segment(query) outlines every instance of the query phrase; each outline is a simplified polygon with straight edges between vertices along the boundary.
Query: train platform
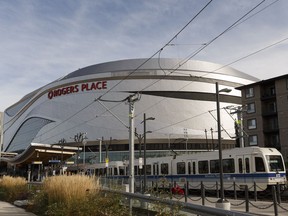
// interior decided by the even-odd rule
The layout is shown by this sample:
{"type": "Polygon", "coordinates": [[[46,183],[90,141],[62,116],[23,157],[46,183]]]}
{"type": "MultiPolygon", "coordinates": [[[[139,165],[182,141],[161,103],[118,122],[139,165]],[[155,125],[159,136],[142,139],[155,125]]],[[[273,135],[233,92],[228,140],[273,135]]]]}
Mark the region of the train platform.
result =
{"type": "Polygon", "coordinates": [[[1,201],[0,202],[0,215],[3,216],[36,216],[36,215],[30,212],[28,212],[24,209],[16,206],[7,202],[1,201]]]}

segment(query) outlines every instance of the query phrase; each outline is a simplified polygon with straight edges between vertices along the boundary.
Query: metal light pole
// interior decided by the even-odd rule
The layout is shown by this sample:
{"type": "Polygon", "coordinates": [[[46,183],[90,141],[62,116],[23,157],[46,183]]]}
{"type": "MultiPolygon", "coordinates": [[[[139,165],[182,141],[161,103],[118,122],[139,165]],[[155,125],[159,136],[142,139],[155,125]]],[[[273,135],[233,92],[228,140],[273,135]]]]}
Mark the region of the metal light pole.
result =
{"type": "Polygon", "coordinates": [[[102,161],[102,147],[103,137],[101,138],[96,139],[99,140],[99,163],[103,162],[102,161]]]}
{"type": "Polygon", "coordinates": [[[84,155],[83,153],[83,162],[84,172],[85,170],[85,163],[86,157],[85,159],[86,154],[85,150],[85,146],[87,142],[86,137],[83,137],[82,143],[83,145],[83,149],[84,147],[83,151],[84,155]]]}
{"type": "Polygon", "coordinates": [[[217,81],[216,83],[216,95],[217,113],[217,118],[218,136],[218,143],[219,161],[220,187],[220,199],[217,201],[216,206],[216,207],[228,210],[230,210],[230,203],[226,200],[225,199],[224,191],[223,174],[222,152],[221,133],[221,128],[220,109],[219,94],[220,92],[224,92],[228,93],[232,90],[227,88],[219,90],[219,86],[217,81]]]}
{"type": "Polygon", "coordinates": [[[144,156],[143,154],[144,160],[144,177],[143,190],[145,194],[146,188],[147,177],[146,170],[146,132],[147,134],[146,129],[146,121],[149,120],[155,120],[155,118],[154,117],[150,117],[146,119],[146,113],[143,114],[144,131],[144,156]]]}
{"type": "MultiPolygon", "coordinates": [[[[134,193],[135,176],[134,173],[134,140],[135,136],[134,129],[134,118],[135,108],[134,103],[139,100],[139,95],[132,95],[128,97],[129,109],[129,191],[130,193],[134,193]]],[[[130,208],[132,208],[132,203],[130,203],[130,208]]]]}
{"type": "Polygon", "coordinates": [[[64,163],[63,156],[63,150],[64,146],[63,146],[65,142],[66,144],[66,141],[63,137],[60,141],[59,139],[59,144],[61,144],[61,152],[62,150],[61,155],[61,170],[62,174],[64,174],[64,170],[63,169],[64,164],[63,161],[64,163]]]}

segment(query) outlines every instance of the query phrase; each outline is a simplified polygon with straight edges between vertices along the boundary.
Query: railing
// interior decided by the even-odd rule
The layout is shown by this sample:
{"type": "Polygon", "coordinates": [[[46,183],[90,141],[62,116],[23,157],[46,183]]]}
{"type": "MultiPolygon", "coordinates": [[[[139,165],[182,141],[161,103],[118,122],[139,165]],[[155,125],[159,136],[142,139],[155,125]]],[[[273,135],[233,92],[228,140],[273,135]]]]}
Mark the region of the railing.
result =
{"type": "MultiPolygon", "coordinates": [[[[171,183],[162,179],[160,182],[152,182],[152,187],[146,191],[142,191],[140,186],[138,191],[143,193],[150,194],[150,197],[139,194],[134,196],[142,196],[141,200],[148,202],[149,200],[152,202],[156,200],[161,203],[171,205],[170,201],[176,202],[180,202],[181,211],[185,211],[189,212],[194,205],[190,205],[189,201],[195,203],[197,202],[204,207],[204,205],[211,203],[215,206],[216,202],[219,197],[219,191],[220,187],[216,181],[215,185],[206,186],[201,182],[197,185],[192,185],[187,181],[184,185],[184,187],[179,187],[176,182],[171,183]],[[191,190],[196,191],[197,188],[196,196],[191,194],[191,190]]],[[[288,215],[288,209],[287,205],[282,203],[281,196],[284,192],[280,190],[280,185],[272,186],[270,192],[260,193],[256,191],[265,190],[256,184],[256,182],[248,188],[249,186],[241,187],[234,182],[233,184],[225,188],[226,199],[230,202],[232,208],[243,206],[241,210],[246,212],[246,216],[251,211],[250,207],[253,207],[253,210],[257,209],[261,211],[271,208],[275,215],[279,215],[279,209],[283,214],[288,215]],[[263,200],[263,199],[269,201],[259,203],[258,199],[263,200]],[[241,198],[239,194],[242,194],[241,198]]],[[[111,179],[107,179],[101,183],[108,188],[116,188],[113,182],[116,183],[111,179]]],[[[120,182],[123,186],[127,186],[127,182],[120,182]]],[[[130,197],[134,199],[131,194],[125,194],[130,197]]],[[[119,188],[119,181],[117,181],[118,185],[118,190],[119,188]]],[[[209,211],[209,209],[204,208],[205,210],[209,211]]],[[[197,212],[200,209],[196,208],[197,212]]],[[[288,194],[287,188],[286,193],[288,194]]],[[[220,211],[223,213],[227,213],[220,211]]]]}
{"type": "MultiPolygon", "coordinates": [[[[155,206],[155,203],[160,204],[167,206],[167,208],[170,208],[171,212],[173,212],[175,208],[180,209],[180,211],[199,215],[204,215],[225,216],[223,215],[232,216],[251,216],[251,214],[238,212],[236,211],[231,211],[205,206],[198,205],[194,204],[171,200],[169,199],[163,199],[156,197],[149,196],[141,194],[138,194],[120,191],[107,189],[103,189],[104,192],[108,193],[112,193],[119,194],[128,199],[130,204],[128,205],[133,205],[133,201],[130,200],[136,200],[140,201],[141,205],[140,205],[143,209],[143,207],[147,210],[151,209],[152,211],[155,210],[148,205],[146,204],[149,203],[155,206]]],[[[132,206],[130,206],[130,209],[133,209],[132,206]]]]}

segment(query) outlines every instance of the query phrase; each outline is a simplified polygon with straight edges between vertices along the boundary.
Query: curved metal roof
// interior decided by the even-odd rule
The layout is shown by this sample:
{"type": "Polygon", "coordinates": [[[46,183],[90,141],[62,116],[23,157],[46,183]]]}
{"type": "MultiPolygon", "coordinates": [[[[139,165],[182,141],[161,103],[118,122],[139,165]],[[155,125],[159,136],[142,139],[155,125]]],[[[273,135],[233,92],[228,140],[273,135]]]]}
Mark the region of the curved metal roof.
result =
{"type": "Polygon", "coordinates": [[[177,68],[177,70],[199,71],[208,72],[213,72],[221,74],[225,74],[245,79],[248,79],[252,81],[260,81],[257,78],[249,75],[227,66],[225,67],[222,65],[204,61],[194,60],[189,60],[183,64],[177,59],[169,58],[160,59],[156,58],[150,59],[132,59],[115,61],[98,64],[93,65],[83,68],[77,70],[68,74],[59,80],[63,80],[82,76],[109,72],[114,73],[124,71],[133,71],[137,72],[137,70],[169,70],[177,68]],[[181,64],[181,66],[178,65],[181,64]]]}

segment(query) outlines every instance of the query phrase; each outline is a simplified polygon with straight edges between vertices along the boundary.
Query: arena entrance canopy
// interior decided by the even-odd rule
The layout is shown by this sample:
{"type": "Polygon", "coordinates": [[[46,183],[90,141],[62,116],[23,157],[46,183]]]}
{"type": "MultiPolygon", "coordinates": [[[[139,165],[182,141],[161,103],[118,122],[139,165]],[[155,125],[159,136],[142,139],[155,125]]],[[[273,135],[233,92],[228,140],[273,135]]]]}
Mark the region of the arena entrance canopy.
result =
{"type": "Polygon", "coordinates": [[[56,144],[47,144],[35,143],[31,143],[31,145],[24,151],[20,154],[11,153],[7,152],[2,152],[1,155],[1,161],[13,164],[13,165],[20,164],[31,164],[36,162],[40,162],[45,165],[45,164],[49,164],[53,159],[57,158],[64,161],[76,154],[78,153],[76,152],[82,151],[82,148],[78,147],[68,146],[56,144]]]}

